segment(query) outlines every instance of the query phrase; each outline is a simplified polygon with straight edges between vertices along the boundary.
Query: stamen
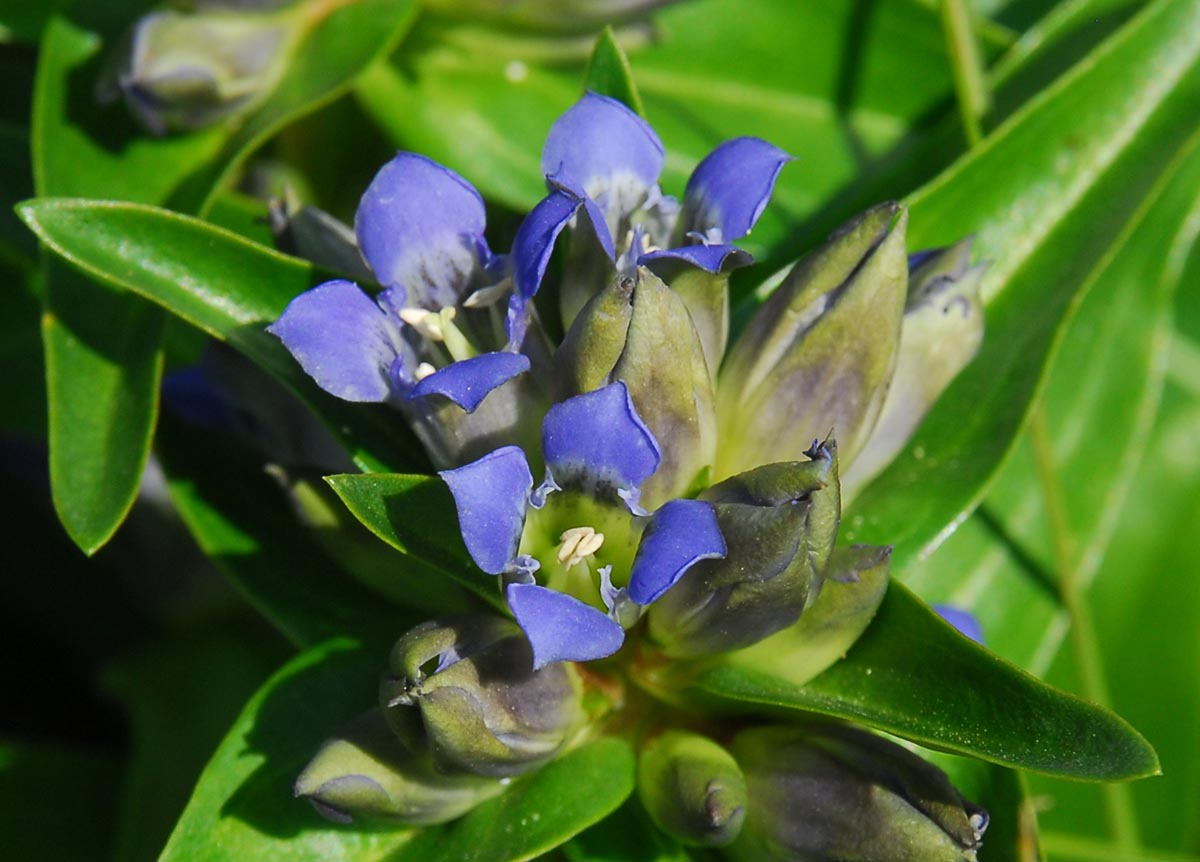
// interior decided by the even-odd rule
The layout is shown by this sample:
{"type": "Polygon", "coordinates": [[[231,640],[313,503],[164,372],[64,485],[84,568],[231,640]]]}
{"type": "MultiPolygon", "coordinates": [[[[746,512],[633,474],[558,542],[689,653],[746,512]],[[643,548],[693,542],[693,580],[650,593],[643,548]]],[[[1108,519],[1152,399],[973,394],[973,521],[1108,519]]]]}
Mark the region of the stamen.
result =
{"type": "Polygon", "coordinates": [[[605,541],[604,534],[596,532],[592,527],[585,526],[568,529],[560,535],[561,544],[556,556],[558,561],[565,565],[568,569],[580,563],[600,549],[605,541]]]}
{"type": "Polygon", "coordinates": [[[415,370],[414,375],[415,379],[418,381],[422,380],[436,372],[436,368],[428,362],[421,362],[415,370]]]}

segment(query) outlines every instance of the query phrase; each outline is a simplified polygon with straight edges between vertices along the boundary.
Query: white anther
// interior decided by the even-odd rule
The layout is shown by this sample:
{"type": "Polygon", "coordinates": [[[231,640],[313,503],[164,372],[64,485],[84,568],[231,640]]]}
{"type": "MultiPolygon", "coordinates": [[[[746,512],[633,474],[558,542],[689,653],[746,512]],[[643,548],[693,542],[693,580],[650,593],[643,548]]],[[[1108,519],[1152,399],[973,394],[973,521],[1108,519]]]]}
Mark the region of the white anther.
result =
{"type": "Polygon", "coordinates": [[[593,528],[584,526],[569,529],[561,534],[560,539],[561,544],[556,556],[559,562],[570,568],[576,565],[600,549],[604,542],[604,534],[596,532],[593,528]]]}
{"type": "Polygon", "coordinates": [[[496,284],[478,289],[468,296],[463,302],[463,306],[467,308],[480,308],[489,306],[497,302],[509,293],[512,286],[512,279],[504,279],[496,284]]]}
{"type": "Polygon", "coordinates": [[[421,362],[415,370],[414,377],[419,381],[424,379],[435,373],[437,369],[434,366],[427,362],[421,362]]]}

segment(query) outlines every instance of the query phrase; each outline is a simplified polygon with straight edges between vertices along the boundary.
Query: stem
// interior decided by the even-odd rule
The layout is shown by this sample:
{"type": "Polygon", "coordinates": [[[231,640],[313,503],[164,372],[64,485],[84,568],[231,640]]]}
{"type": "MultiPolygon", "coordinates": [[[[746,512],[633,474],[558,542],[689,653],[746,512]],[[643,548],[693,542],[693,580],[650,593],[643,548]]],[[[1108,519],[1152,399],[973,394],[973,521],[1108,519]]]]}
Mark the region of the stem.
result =
{"type": "Polygon", "coordinates": [[[981,119],[991,107],[991,97],[982,56],[979,49],[969,11],[964,0],[943,0],[942,9],[943,22],[960,112],[968,144],[973,147],[983,139],[981,119]]]}

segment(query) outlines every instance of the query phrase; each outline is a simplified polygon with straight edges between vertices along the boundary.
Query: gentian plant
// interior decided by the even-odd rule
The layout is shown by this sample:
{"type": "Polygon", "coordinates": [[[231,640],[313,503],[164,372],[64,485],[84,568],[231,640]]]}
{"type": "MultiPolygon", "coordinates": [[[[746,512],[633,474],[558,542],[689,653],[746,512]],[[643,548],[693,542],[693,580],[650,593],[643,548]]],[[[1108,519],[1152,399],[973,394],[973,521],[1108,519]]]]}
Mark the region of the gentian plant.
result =
{"type": "MultiPolygon", "coordinates": [[[[1171,290],[1192,271],[1200,166],[1194,123],[1200,22],[1191,0],[1161,0],[1110,14],[1066,3],[1037,23],[1020,4],[859,4],[835,0],[800,10],[765,0],[414,3],[409,0],[201,0],[133,10],[120,0],[0,17],[0,58],[13,80],[33,80],[32,108],[0,95],[0,186],[32,233],[0,225],[0,268],[8,277],[5,406],[46,405],[35,420],[0,424],[0,463],[25,497],[7,590],[24,616],[4,637],[12,666],[40,672],[1,680],[16,697],[0,728],[0,826],[17,858],[613,862],[618,861],[1192,859],[1195,822],[1159,816],[1190,791],[1188,772],[1087,797],[1072,781],[1122,781],[1158,773],[1155,749],[1109,707],[1120,706],[1180,765],[1196,745],[1148,677],[1184,693],[1186,664],[1130,617],[1180,564],[1178,542],[1150,540],[1192,512],[1186,313],[1170,324],[1171,290]],[[95,559],[86,568],[38,530],[50,503],[71,540],[95,559]],[[1138,658],[1136,686],[1101,655],[1138,658]],[[48,453],[49,498],[30,467],[48,453]],[[62,788],[72,788],[72,828],[62,828],[62,788]],[[62,711],[61,679],[72,679],[72,709],[62,711]]],[[[1187,630],[1187,578],[1175,578],[1160,630],[1187,630]]]]}

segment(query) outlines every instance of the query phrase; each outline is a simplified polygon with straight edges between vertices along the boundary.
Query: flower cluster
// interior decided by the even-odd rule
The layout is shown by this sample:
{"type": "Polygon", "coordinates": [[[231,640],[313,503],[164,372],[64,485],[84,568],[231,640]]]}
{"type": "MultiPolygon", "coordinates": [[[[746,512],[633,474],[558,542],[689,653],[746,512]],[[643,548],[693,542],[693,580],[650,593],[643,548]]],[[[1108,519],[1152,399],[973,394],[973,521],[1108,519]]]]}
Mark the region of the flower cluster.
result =
{"type": "MultiPolygon", "coordinates": [[[[347,280],[330,281],[298,297],[270,329],[322,388],[347,400],[391,403],[412,423],[453,496],[465,546],[480,570],[495,576],[515,622],[442,622],[401,639],[380,703],[400,737],[443,770],[483,777],[530,770],[570,743],[580,682],[570,663],[611,657],[638,633],[632,656],[684,662],[749,647],[819,611],[822,590],[886,565],[886,549],[835,549],[843,497],[866,484],[899,451],[933,401],[976,352],[982,332],[978,269],[969,265],[969,243],[911,256],[905,250],[906,212],[896,204],[881,205],[854,219],[788,273],[727,351],[730,328],[729,274],[753,260],[733,243],[754,228],[790,155],[756,137],[726,141],[698,164],[680,203],[659,188],[664,148],[648,123],[617,100],[589,92],[552,126],[541,158],[548,191],[520,226],[508,255],[490,251],[481,196],[459,175],[416,154],[400,153],[375,177],[358,209],[352,237],[380,290],[371,295],[347,280]],[[556,293],[565,336],[554,345],[540,319],[554,304],[538,293],[556,293]],[[527,696],[548,707],[547,727],[527,715],[514,725],[513,704],[527,696]],[[560,244],[561,273],[551,280],[549,265],[560,244]]],[[[359,805],[325,774],[341,755],[322,754],[297,787],[327,808],[406,816],[375,791],[387,781],[371,779],[371,801],[359,805]]],[[[946,840],[967,854],[979,839],[957,821],[946,840]]],[[[851,641],[874,613],[880,593],[846,627],[851,641]]],[[[740,816],[722,824],[711,844],[729,844],[740,830],[740,816]]],[[[688,831],[667,811],[668,832],[688,831]]]]}

